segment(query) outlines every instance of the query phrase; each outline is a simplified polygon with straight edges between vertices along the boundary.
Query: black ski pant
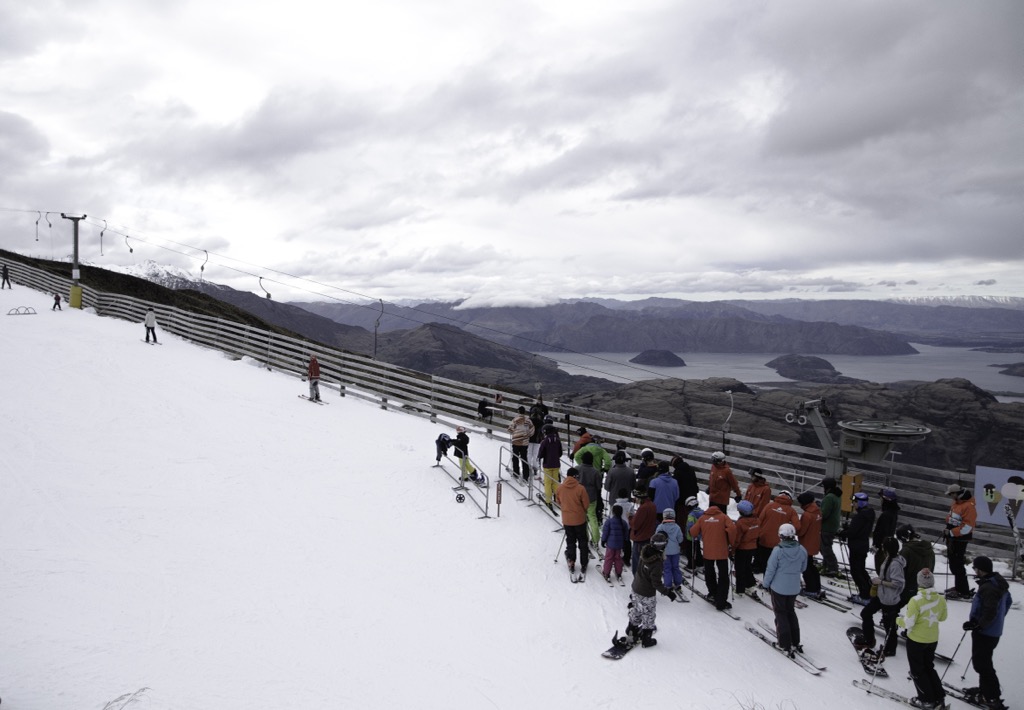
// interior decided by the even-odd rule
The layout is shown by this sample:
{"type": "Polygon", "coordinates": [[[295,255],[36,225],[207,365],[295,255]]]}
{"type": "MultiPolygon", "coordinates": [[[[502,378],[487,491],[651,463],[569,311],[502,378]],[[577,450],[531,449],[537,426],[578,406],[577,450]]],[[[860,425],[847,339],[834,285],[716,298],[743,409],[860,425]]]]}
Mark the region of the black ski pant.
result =
{"type": "Polygon", "coordinates": [[[853,582],[857,587],[859,596],[865,599],[869,598],[870,594],[871,583],[870,578],[866,570],[866,562],[868,551],[867,547],[856,547],[851,546],[849,549],[850,557],[850,572],[853,582]]]}
{"type": "Polygon", "coordinates": [[[881,609],[881,623],[885,630],[884,651],[886,655],[893,655],[897,646],[897,618],[900,607],[899,603],[892,605],[884,605],[877,596],[871,598],[869,603],[861,610],[862,630],[865,641],[873,648],[876,638],[874,620],[874,614],[881,609]]]}
{"type": "Polygon", "coordinates": [[[528,463],[528,444],[526,445],[512,445],[511,449],[513,454],[512,463],[512,467],[514,475],[520,475],[520,462],[522,465],[522,470],[524,478],[529,478],[530,474],[530,467],[528,463]]]}
{"type": "Polygon", "coordinates": [[[966,551],[969,540],[959,538],[947,537],[947,548],[948,564],[949,570],[953,573],[955,582],[955,588],[958,594],[965,596],[970,595],[970,588],[968,578],[966,571],[966,551]]]}
{"type": "Polygon", "coordinates": [[[631,540],[631,554],[630,567],[635,575],[637,570],[638,570],[640,554],[642,549],[649,541],[649,540],[631,540]]]}
{"type": "Polygon", "coordinates": [[[999,641],[999,637],[986,635],[976,630],[972,630],[972,655],[971,660],[975,670],[979,676],[979,687],[983,698],[990,701],[1001,698],[1001,687],[993,663],[993,653],[999,641]]]}
{"type": "Polygon", "coordinates": [[[587,569],[589,557],[587,525],[585,523],[578,525],[564,525],[566,537],[566,548],[565,553],[567,561],[574,563],[577,558],[576,549],[578,545],[581,570],[584,571],[587,569]]]}
{"type": "Polygon", "coordinates": [[[736,550],[735,555],[736,591],[739,595],[747,590],[756,588],[757,582],[753,572],[753,558],[757,550],[753,549],[747,550],[736,550]]]}
{"type": "Polygon", "coordinates": [[[839,564],[833,548],[835,537],[835,533],[831,533],[821,532],[821,552],[825,574],[835,575],[839,570],[839,564]]]}
{"type": "Polygon", "coordinates": [[[911,677],[914,683],[918,699],[926,703],[935,703],[944,704],[945,696],[940,677],[935,669],[934,660],[937,642],[929,643],[920,643],[908,638],[906,644],[907,655],[911,677]]]}
{"type": "Polygon", "coordinates": [[[759,544],[757,547],[753,563],[753,571],[756,573],[764,573],[766,569],[767,563],[773,549],[770,547],[765,547],[759,544]]]}
{"type": "Polygon", "coordinates": [[[779,646],[785,650],[800,645],[800,629],[795,606],[796,595],[783,595],[772,590],[770,593],[774,612],[776,631],[779,646]]]}
{"type": "Polygon", "coordinates": [[[808,558],[807,565],[803,574],[803,578],[805,591],[818,594],[821,590],[821,582],[820,573],[815,562],[814,556],[808,553],[808,558]]]}
{"type": "Polygon", "coordinates": [[[705,558],[704,565],[705,579],[709,596],[714,602],[717,608],[722,609],[727,600],[729,588],[729,559],[711,560],[705,558]]]}

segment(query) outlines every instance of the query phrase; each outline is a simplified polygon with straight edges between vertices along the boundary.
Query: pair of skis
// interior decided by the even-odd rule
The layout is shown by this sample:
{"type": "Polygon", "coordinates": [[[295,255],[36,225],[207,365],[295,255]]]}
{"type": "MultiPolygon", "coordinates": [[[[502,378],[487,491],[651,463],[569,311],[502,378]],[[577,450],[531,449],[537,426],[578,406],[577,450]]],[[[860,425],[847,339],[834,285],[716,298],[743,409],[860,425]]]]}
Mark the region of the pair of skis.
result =
{"type": "Polygon", "coordinates": [[[795,651],[791,653],[779,646],[775,629],[763,619],[758,619],[757,626],[745,621],[745,629],[764,642],[776,651],[790,660],[802,669],[813,675],[820,675],[827,667],[818,663],[804,653],[795,651]]]}
{"type": "MultiPolygon", "coordinates": [[[[728,608],[718,609],[716,601],[706,593],[699,590],[684,576],[683,579],[683,584],[691,589],[691,590],[695,595],[716,607],[717,610],[735,620],[742,620],[735,612],[728,608]]],[[[677,599],[681,599],[681,596],[677,596],[677,599]]]]}

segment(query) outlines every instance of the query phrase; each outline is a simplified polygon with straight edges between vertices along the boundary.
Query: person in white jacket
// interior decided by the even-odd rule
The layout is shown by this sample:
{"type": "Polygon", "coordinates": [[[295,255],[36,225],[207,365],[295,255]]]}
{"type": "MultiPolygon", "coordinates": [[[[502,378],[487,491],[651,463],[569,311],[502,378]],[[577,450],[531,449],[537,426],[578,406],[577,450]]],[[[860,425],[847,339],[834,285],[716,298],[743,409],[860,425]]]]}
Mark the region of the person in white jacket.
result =
{"type": "Polygon", "coordinates": [[[155,330],[156,324],[156,317],[153,308],[149,308],[146,314],[144,321],[146,332],[146,342],[148,343],[152,333],[153,341],[154,343],[158,342],[155,330]]]}

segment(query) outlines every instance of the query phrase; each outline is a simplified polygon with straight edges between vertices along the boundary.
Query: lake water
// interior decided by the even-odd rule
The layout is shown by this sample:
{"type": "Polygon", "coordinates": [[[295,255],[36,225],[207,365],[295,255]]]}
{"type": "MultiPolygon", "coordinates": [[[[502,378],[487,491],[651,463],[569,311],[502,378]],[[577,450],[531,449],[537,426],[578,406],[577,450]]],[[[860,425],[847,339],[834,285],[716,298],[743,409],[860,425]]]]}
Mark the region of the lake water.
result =
{"type": "MultiPolygon", "coordinates": [[[[821,356],[845,376],[881,383],[905,380],[932,381],[955,377],[968,379],[980,388],[999,395],[999,401],[1024,401],[1024,378],[999,374],[1000,368],[991,365],[1024,362],[1024,355],[1017,353],[987,353],[964,348],[942,347],[914,344],[920,354],[897,356],[865,356],[831,355],[821,356]]],[[[539,354],[558,361],[562,370],[570,374],[596,376],[623,383],[657,378],[704,379],[712,377],[731,377],[746,383],[789,382],[764,364],[782,354],[689,353],[681,352],[675,353],[686,362],[686,366],[675,368],[640,366],[628,362],[639,353],[604,353],[582,354],[543,352],[539,354]]]]}

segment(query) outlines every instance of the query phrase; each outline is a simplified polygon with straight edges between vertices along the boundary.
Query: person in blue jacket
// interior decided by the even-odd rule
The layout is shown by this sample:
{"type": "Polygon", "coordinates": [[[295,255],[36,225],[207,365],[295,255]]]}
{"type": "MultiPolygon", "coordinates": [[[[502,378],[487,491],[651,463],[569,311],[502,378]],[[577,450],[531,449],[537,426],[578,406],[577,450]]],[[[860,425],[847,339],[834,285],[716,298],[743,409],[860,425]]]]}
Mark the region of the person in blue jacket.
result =
{"type": "Polygon", "coordinates": [[[656,527],[656,532],[664,532],[667,536],[668,541],[664,553],[663,581],[665,587],[681,593],[682,575],[679,564],[680,560],[681,548],[685,538],[684,532],[677,523],[674,509],[667,508],[662,511],[662,522],[656,527]]]}
{"type": "Polygon", "coordinates": [[[791,656],[803,651],[800,640],[800,628],[795,609],[795,600],[801,589],[801,579],[807,564],[807,554],[799,544],[795,527],[789,523],[784,523],[779,527],[778,534],[781,542],[771,551],[761,585],[770,592],[775,618],[777,646],[791,656]]]}
{"type": "Polygon", "coordinates": [[[669,466],[668,462],[663,461],[658,463],[658,475],[651,479],[648,486],[655,491],[653,499],[657,510],[661,513],[667,509],[676,510],[679,496],[679,488],[678,484],[669,471],[669,466]]]}
{"type": "Polygon", "coordinates": [[[973,570],[979,585],[972,601],[969,619],[962,625],[965,631],[971,631],[972,643],[972,664],[979,676],[979,687],[966,689],[965,693],[973,698],[972,702],[994,710],[1004,710],[1006,707],[1001,698],[1001,688],[992,660],[994,651],[1003,632],[1004,618],[1012,603],[1008,582],[1000,575],[994,572],[991,559],[985,556],[978,556],[973,561],[973,570]]]}

